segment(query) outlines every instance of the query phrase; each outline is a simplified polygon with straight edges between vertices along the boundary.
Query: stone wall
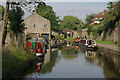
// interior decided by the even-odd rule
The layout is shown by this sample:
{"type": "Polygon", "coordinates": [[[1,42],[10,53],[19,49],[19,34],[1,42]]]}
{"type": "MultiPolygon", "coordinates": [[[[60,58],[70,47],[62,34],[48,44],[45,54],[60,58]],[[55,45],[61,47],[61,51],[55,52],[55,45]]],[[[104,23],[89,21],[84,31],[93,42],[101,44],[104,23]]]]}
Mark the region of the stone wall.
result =
{"type": "MultiPolygon", "coordinates": [[[[119,34],[120,36],[120,25],[118,25],[114,30],[110,31],[108,31],[106,38],[107,41],[115,41],[113,42],[118,41],[120,40],[119,34]]],[[[100,36],[99,35],[97,39],[100,40],[101,40],[103,36],[103,32],[100,36]]]]}
{"type": "MultiPolygon", "coordinates": [[[[120,34],[120,24],[117,26],[116,27],[114,30],[110,31],[108,31],[106,38],[107,41],[115,41],[113,42],[118,41],[120,41],[120,36],[119,38],[120,34]]],[[[90,36],[88,36],[87,31],[87,29],[82,29],[82,37],[86,37],[85,36],[90,39],[93,39],[93,36],[91,31],[90,36]]],[[[99,34],[97,37],[97,40],[102,40],[103,36],[103,31],[100,36],[99,34]]]]}
{"type": "Polygon", "coordinates": [[[73,37],[77,37],[78,36],[78,32],[77,31],[73,31],[73,37]]]}

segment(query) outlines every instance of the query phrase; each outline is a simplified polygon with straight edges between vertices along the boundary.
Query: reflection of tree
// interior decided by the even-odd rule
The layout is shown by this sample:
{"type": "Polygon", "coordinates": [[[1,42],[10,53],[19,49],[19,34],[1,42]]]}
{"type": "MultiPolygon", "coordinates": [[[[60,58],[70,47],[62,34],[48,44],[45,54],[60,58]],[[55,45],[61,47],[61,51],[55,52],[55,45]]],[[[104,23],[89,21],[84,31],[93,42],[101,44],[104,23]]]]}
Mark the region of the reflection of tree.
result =
{"type": "Polygon", "coordinates": [[[50,72],[51,72],[53,67],[54,67],[57,60],[57,54],[58,50],[51,52],[50,57],[50,62],[44,65],[41,72],[43,74],[50,72]]]}
{"type": "Polygon", "coordinates": [[[112,56],[108,55],[110,56],[105,55],[107,54],[103,54],[102,56],[100,56],[99,52],[97,55],[96,53],[96,57],[98,60],[98,64],[103,67],[104,71],[104,76],[107,78],[116,78],[120,76],[118,75],[119,73],[117,69],[116,70],[115,65],[112,59],[112,56]]]}
{"type": "Polygon", "coordinates": [[[95,56],[96,57],[86,57],[86,60],[92,63],[93,63],[92,59],[94,58],[94,59],[96,63],[97,64],[101,66],[104,70],[104,76],[107,78],[118,78],[119,77],[119,73],[116,67],[115,66],[115,62],[114,64],[112,57],[114,57],[110,55],[106,56],[108,55],[104,53],[104,54],[99,53],[101,52],[97,52],[95,56]]]}
{"type": "Polygon", "coordinates": [[[78,54],[77,49],[73,48],[68,48],[70,49],[63,49],[62,48],[61,53],[65,59],[72,59],[77,57],[77,52],[78,54]]]}

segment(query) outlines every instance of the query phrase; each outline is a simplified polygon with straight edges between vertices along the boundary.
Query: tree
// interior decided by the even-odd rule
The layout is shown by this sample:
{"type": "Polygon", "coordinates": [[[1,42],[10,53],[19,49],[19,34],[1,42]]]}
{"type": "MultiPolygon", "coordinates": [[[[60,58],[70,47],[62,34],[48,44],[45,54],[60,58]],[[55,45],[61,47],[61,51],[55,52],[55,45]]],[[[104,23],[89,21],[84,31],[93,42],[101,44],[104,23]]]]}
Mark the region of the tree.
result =
{"type": "Polygon", "coordinates": [[[83,21],[81,19],[80,21],[78,17],[70,16],[64,16],[63,20],[61,21],[60,28],[62,29],[66,28],[67,29],[77,30],[79,28],[83,25],[83,21]]]}
{"type": "Polygon", "coordinates": [[[85,25],[91,24],[91,21],[94,16],[94,14],[91,14],[87,15],[87,16],[85,20],[86,21],[85,25]]]}
{"type": "MultiPolygon", "coordinates": [[[[25,29],[22,17],[23,17],[24,13],[24,11],[20,8],[22,7],[15,6],[17,7],[13,7],[12,10],[9,11],[9,17],[10,25],[9,23],[10,29],[12,32],[12,33],[16,35],[16,41],[19,41],[18,40],[18,36],[21,32],[22,34],[24,30],[25,29]]],[[[18,43],[19,42],[17,42],[17,43],[18,43]]],[[[18,45],[17,44],[17,46],[18,46],[18,45]]]]}
{"type": "Polygon", "coordinates": [[[118,2],[110,2],[108,3],[108,7],[107,7],[109,11],[105,14],[103,22],[104,26],[104,34],[103,41],[106,37],[106,33],[110,30],[113,30],[116,26],[116,24],[117,26],[120,18],[120,14],[119,16],[120,12],[120,1],[118,2]]]}
{"type": "Polygon", "coordinates": [[[58,16],[56,16],[56,14],[53,10],[51,6],[49,6],[44,3],[40,4],[39,4],[36,9],[37,14],[43,17],[49,19],[47,20],[51,21],[52,30],[55,31],[59,31],[59,23],[60,21],[58,16]]]}
{"type": "Polygon", "coordinates": [[[5,41],[7,32],[7,28],[8,18],[9,6],[9,2],[6,2],[6,7],[4,11],[3,24],[2,29],[2,33],[1,31],[2,35],[1,39],[2,43],[1,41],[3,47],[5,45],[5,41]]]}
{"type": "Polygon", "coordinates": [[[3,47],[5,45],[5,41],[7,33],[7,27],[8,21],[9,7],[11,3],[11,6],[16,5],[21,7],[25,9],[26,10],[32,11],[33,6],[35,9],[36,5],[40,5],[42,3],[41,0],[36,0],[36,2],[19,2],[19,0],[16,0],[16,2],[10,2],[7,0],[6,1],[6,7],[5,7],[3,20],[2,33],[1,31],[2,35],[1,40],[0,40],[3,47]],[[34,5],[31,5],[32,4],[34,5]],[[32,6],[32,7],[31,8],[31,6],[32,6]]]}

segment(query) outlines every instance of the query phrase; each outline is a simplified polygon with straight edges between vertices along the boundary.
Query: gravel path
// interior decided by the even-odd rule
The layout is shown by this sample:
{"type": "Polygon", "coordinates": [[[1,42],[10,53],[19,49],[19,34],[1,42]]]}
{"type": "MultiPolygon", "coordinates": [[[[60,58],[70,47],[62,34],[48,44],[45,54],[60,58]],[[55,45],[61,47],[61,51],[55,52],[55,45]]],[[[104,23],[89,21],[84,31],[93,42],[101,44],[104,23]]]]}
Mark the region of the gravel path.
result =
{"type": "Polygon", "coordinates": [[[116,47],[116,45],[111,45],[105,44],[97,43],[97,46],[103,47],[109,49],[120,52],[120,47],[116,47]]]}

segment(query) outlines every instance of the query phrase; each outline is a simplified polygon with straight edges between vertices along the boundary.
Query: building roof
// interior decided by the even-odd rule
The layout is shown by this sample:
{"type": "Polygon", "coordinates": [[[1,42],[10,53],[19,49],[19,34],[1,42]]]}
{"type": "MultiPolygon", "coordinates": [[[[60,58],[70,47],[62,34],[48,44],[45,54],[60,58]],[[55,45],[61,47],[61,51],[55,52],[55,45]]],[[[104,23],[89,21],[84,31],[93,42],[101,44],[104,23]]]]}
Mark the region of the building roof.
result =
{"type": "Polygon", "coordinates": [[[107,10],[103,10],[105,11],[99,13],[94,16],[96,18],[103,18],[105,13],[107,12],[107,10]]]}
{"type": "Polygon", "coordinates": [[[39,15],[35,12],[33,14],[29,16],[24,19],[25,20],[29,18],[34,15],[36,15],[44,19],[45,19],[50,22],[49,20],[39,15]]]}

